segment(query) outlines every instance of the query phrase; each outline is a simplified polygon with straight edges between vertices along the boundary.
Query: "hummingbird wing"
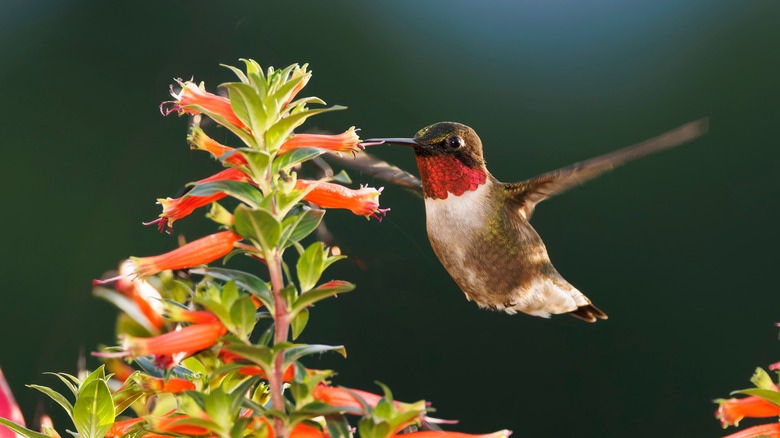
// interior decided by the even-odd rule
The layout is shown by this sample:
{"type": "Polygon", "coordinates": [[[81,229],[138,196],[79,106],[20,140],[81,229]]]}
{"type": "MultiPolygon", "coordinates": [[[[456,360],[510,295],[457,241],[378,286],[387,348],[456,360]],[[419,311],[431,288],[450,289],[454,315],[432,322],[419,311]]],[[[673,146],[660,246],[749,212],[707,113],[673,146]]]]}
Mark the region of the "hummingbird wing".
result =
{"type": "Polygon", "coordinates": [[[414,175],[365,152],[361,152],[354,157],[341,156],[334,154],[328,154],[326,160],[336,162],[344,166],[352,168],[359,171],[368,173],[374,177],[403,187],[421,196],[422,196],[422,185],[420,180],[414,175]]]}
{"type": "Polygon", "coordinates": [[[537,203],[541,202],[548,197],[561,193],[573,187],[581,184],[627,162],[667,149],[677,146],[692,140],[706,133],[708,129],[708,118],[704,118],[690,122],[651,139],[609,153],[540,175],[534,178],[522,182],[504,185],[509,200],[519,203],[520,212],[529,220],[537,203]]]}

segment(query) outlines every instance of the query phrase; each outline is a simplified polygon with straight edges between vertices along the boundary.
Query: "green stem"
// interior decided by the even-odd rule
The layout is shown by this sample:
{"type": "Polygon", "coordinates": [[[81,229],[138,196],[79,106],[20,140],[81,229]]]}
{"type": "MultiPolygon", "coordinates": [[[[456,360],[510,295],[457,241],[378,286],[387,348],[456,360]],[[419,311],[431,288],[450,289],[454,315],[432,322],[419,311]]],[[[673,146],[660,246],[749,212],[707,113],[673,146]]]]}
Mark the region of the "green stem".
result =
{"type": "MultiPolygon", "coordinates": [[[[275,326],[274,345],[287,341],[290,323],[290,317],[285,300],[281,295],[281,291],[283,288],[283,280],[281,264],[281,257],[277,247],[267,259],[275,305],[275,326]]],[[[280,412],[285,412],[285,405],[283,393],[284,357],[284,352],[278,352],[273,367],[273,373],[269,377],[269,381],[273,408],[280,412]]],[[[277,417],[274,421],[274,430],[277,437],[287,437],[287,432],[283,420],[277,417]]]]}

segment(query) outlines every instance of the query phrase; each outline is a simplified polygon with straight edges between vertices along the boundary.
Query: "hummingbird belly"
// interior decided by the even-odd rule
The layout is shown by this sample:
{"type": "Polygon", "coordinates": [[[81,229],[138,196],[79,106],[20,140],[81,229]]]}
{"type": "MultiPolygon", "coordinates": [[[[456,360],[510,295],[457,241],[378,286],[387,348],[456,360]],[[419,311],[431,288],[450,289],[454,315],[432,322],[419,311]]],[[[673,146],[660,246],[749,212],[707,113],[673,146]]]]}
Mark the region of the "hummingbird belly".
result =
{"type": "Polygon", "coordinates": [[[545,317],[554,314],[570,312],[590,303],[587,298],[560,276],[551,263],[545,246],[538,234],[518,211],[508,206],[496,190],[502,188],[489,182],[459,196],[450,195],[445,199],[425,199],[426,219],[429,239],[434,250],[443,265],[469,299],[475,301],[479,306],[513,313],[522,312],[545,317]]]}

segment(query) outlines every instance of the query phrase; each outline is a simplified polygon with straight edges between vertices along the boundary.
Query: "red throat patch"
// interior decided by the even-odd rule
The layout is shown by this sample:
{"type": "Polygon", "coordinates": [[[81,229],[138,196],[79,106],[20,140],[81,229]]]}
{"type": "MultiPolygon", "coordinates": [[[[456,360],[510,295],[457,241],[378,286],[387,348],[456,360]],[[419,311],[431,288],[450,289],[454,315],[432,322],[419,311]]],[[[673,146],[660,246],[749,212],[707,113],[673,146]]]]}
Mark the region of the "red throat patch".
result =
{"type": "Polygon", "coordinates": [[[439,199],[446,199],[449,193],[459,196],[468,191],[473,191],[486,182],[487,174],[479,169],[472,169],[466,166],[453,156],[449,155],[437,155],[435,156],[417,156],[417,162],[423,186],[424,196],[428,198],[439,199]]]}

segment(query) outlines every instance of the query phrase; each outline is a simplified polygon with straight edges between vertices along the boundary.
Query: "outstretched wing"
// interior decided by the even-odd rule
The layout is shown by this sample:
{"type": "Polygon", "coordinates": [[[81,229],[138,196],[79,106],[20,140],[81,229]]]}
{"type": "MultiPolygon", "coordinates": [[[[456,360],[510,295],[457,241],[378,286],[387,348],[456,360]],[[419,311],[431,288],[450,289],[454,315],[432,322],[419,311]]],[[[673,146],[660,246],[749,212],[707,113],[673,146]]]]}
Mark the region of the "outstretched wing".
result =
{"type": "Polygon", "coordinates": [[[354,157],[348,156],[341,156],[333,154],[327,155],[326,160],[336,162],[342,165],[363,172],[370,174],[374,177],[405,188],[421,196],[422,196],[422,185],[419,179],[410,173],[401,169],[365,152],[361,152],[354,157]]]}
{"type": "Polygon", "coordinates": [[[549,197],[563,192],[573,187],[581,184],[627,162],[667,149],[677,146],[692,140],[706,133],[708,129],[708,118],[703,118],[684,125],[653,138],[637,144],[559,169],[543,174],[531,179],[517,183],[503,185],[510,199],[520,204],[520,211],[526,219],[530,219],[536,204],[549,197]]]}

